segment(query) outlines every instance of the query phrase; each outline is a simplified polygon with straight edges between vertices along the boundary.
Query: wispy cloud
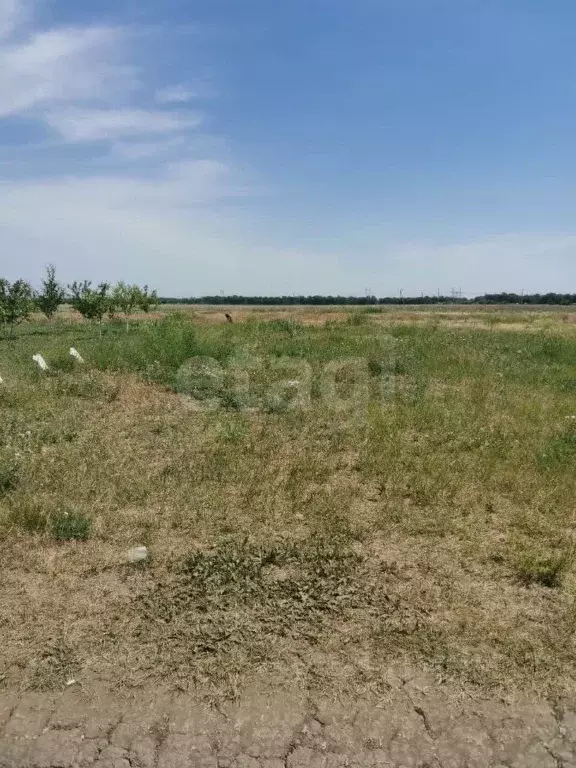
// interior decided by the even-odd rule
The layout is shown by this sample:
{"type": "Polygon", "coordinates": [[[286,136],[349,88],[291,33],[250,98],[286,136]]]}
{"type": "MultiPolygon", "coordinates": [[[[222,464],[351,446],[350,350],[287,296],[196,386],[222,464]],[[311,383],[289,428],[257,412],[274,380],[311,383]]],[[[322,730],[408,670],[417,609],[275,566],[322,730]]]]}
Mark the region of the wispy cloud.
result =
{"type": "Polygon", "coordinates": [[[133,61],[135,29],[128,30],[122,26],[93,25],[34,29],[33,13],[26,13],[22,0],[0,0],[0,117],[23,117],[37,122],[58,133],[62,140],[72,142],[100,142],[190,131],[196,129],[202,121],[202,114],[184,107],[194,94],[182,85],[152,89],[148,95],[142,68],[133,61]],[[170,106],[177,103],[183,105],[176,113],[170,106]]]}
{"type": "Polygon", "coordinates": [[[146,136],[179,132],[195,128],[202,122],[202,114],[189,112],[185,113],[163,112],[153,110],[120,108],[116,109],[85,109],[73,108],[67,110],[48,113],[45,118],[48,125],[55,130],[67,141],[78,142],[110,141],[120,138],[146,136]]]}
{"type": "Polygon", "coordinates": [[[12,119],[29,120],[45,131],[44,141],[36,141],[33,163],[12,136],[10,155],[12,180],[0,183],[0,251],[18,254],[12,265],[17,272],[32,279],[47,259],[58,263],[66,279],[79,275],[154,282],[166,292],[173,277],[162,286],[161,276],[171,267],[174,277],[193,260],[197,270],[203,266],[216,279],[234,265],[242,239],[230,224],[229,202],[247,194],[246,180],[236,169],[222,138],[198,133],[204,115],[187,105],[195,96],[192,89],[169,78],[163,87],[156,60],[153,72],[148,72],[151,29],[140,35],[137,27],[99,25],[39,28],[19,0],[0,0],[0,118],[9,132],[12,119]],[[79,246],[87,263],[77,265],[79,246]]]}
{"type": "Polygon", "coordinates": [[[155,95],[156,101],[161,104],[180,103],[185,103],[190,101],[195,98],[197,94],[195,92],[183,85],[177,85],[175,86],[171,86],[158,90],[155,95]]]}
{"type": "Polygon", "coordinates": [[[128,161],[133,162],[147,159],[172,157],[176,153],[180,152],[188,148],[188,140],[186,136],[179,135],[168,139],[160,139],[149,141],[132,140],[130,141],[119,141],[111,145],[111,156],[121,161],[128,161]]]}
{"type": "Polygon", "coordinates": [[[84,28],[66,28],[37,32],[22,42],[13,42],[9,39],[0,40],[0,116],[26,115],[42,119],[42,110],[57,104],[85,103],[110,100],[134,89],[137,85],[135,69],[119,61],[118,48],[122,38],[122,31],[105,27],[88,27],[84,28]]]}
{"type": "Polygon", "coordinates": [[[13,31],[17,24],[24,17],[24,10],[21,4],[18,0],[0,0],[0,38],[7,36],[13,31]]]}
{"type": "Polygon", "coordinates": [[[0,239],[4,251],[18,251],[18,262],[7,266],[15,273],[36,280],[47,260],[57,262],[63,281],[85,277],[92,279],[128,280],[151,284],[165,295],[187,295],[220,291],[269,292],[305,290],[305,283],[315,290],[326,284],[326,275],[338,280],[337,259],[300,250],[263,247],[249,230],[250,220],[234,212],[233,198],[244,193],[241,179],[237,179],[233,169],[220,162],[198,160],[166,166],[155,179],[143,180],[123,175],[22,182],[0,186],[0,239]],[[77,262],[80,251],[84,262],[77,262]]]}

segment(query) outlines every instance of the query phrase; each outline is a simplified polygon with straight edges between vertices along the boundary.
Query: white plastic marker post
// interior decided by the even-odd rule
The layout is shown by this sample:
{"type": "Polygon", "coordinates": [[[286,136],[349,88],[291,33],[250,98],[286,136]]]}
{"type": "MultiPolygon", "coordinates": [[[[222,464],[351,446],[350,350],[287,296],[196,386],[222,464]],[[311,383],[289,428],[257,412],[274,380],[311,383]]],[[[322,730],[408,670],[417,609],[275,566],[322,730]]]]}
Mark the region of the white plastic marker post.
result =
{"type": "Polygon", "coordinates": [[[38,354],[32,356],[32,358],[37,364],[42,371],[46,371],[50,370],[45,360],[42,355],[38,353],[38,354]]]}
{"type": "Polygon", "coordinates": [[[0,384],[3,384],[4,383],[2,378],[0,375],[0,384]]]}
{"type": "Polygon", "coordinates": [[[70,356],[71,357],[75,360],[80,363],[84,363],[84,360],[77,350],[75,348],[71,347],[69,352],[70,356]]]}
{"type": "Polygon", "coordinates": [[[132,563],[136,563],[143,562],[147,560],[149,555],[147,547],[143,546],[136,546],[128,551],[127,556],[128,562],[132,563]]]}

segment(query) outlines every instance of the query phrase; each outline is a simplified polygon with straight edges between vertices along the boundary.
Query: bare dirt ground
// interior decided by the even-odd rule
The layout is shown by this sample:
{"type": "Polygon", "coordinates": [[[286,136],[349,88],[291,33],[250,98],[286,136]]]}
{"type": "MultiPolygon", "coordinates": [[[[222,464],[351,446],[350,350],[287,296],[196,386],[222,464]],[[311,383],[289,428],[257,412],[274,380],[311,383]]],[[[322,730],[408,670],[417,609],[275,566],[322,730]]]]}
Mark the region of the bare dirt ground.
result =
{"type": "Polygon", "coordinates": [[[391,768],[564,768],[576,765],[576,700],[545,703],[464,698],[426,678],[403,673],[391,677],[390,693],[377,700],[368,698],[331,700],[325,696],[303,695],[297,690],[268,691],[265,685],[246,691],[238,701],[214,708],[189,696],[157,690],[141,691],[136,698],[117,699],[101,694],[88,695],[73,684],[63,695],[28,693],[21,696],[0,695],[0,767],[5,768],[77,768],[92,766],[103,768],[314,768],[374,767],[391,768]]]}

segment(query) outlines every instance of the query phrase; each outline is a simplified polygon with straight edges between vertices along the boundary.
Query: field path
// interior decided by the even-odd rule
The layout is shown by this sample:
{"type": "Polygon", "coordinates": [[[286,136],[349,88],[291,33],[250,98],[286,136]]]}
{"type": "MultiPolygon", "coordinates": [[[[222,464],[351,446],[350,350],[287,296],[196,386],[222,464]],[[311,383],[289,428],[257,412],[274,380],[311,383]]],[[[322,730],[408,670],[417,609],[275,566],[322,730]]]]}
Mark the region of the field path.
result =
{"type": "Polygon", "coordinates": [[[188,696],[157,691],[122,699],[103,694],[87,695],[73,685],[62,694],[0,695],[0,767],[5,768],[70,768],[90,765],[108,768],[342,768],[346,766],[400,768],[565,768],[576,765],[576,700],[550,703],[473,699],[422,679],[402,680],[382,701],[314,699],[291,691],[248,691],[235,703],[212,707],[188,696]]]}

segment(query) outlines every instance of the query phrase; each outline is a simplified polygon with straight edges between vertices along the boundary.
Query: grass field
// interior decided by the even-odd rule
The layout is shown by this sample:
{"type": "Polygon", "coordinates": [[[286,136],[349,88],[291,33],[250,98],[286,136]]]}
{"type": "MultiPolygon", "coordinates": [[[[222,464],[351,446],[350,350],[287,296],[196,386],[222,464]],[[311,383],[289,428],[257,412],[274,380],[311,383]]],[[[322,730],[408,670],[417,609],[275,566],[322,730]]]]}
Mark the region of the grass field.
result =
{"type": "Polygon", "coordinates": [[[423,667],[443,678],[474,689],[551,694],[575,690],[576,678],[576,314],[567,309],[483,308],[284,308],[232,309],[234,324],[223,322],[222,308],[174,308],[135,321],[128,332],[122,323],[93,327],[62,311],[53,324],[36,321],[19,327],[15,340],[0,339],[0,525],[2,590],[0,594],[0,683],[7,688],[59,689],[71,678],[126,688],[157,681],[232,696],[255,674],[344,692],[384,689],[390,669],[403,665],[423,667]],[[128,564],[125,551],[137,544],[149,547],[148,562],[128,564]],[[48,374],[37,371],[30,357],[40,351],[51,366],[48,374]],[[70,345],[81,351],[84,366],[68,359],[70,345]]]}

